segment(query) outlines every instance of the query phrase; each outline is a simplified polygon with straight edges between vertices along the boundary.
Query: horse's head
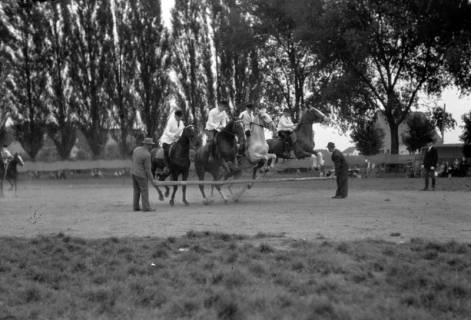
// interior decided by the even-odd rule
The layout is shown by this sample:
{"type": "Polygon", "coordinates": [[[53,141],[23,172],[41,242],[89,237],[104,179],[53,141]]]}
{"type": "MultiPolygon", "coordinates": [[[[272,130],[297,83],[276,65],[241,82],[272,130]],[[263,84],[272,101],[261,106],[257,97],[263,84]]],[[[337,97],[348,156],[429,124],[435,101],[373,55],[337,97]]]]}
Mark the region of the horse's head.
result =
{"type": "Polygon", "coordinates": [[[274,132],[276,132],[276,127],[274,122],[268,113],[264,112],[260,112],[256,114],[254,118],[254,123],[259,126],[272,130],[274,132]]]}
{"type": "Polygon", "coordinates": [[[19,153],[15,153],[13,157],[14,161],[15,159],[17,163],[18,164],[22,166],[24,165],[24,161],[19,153]]]}
{"type": "Polygon", "coordinates": [[[197,135],[197,131],[194,125],[188,125],[183,129],[182,136],[183,137],[185,137],[191,140],[192,139],[197,135]]]}
{"type": "Polygon", "coordinates": [[[301,119],[301,123],[310,123],[310,124],[319,122],[324,123],[328,123],[331,119],[320,110],[312,106],[307,108],[301,119]]]}
{"type": "Polygon", "coordinates": [[[245,149],[246,143],[245,129],[244,126],[243,121],[239,120],[234,120],[236,121],[230,121],[233,122],[232,127],[232,131],[234,134],[236,136],[239,148],[239,153],[243,153],[245,149]]]}
{"type": "Polygon", "coordinates": [[[182,138],[187,139],[190,143],[190,147],[194,147],[197,141],[196,142],[198,136],[198,132],[197,128],[193,125],[187,125],[183,130],[181,137],[182,138]]]}
{"type": "Polygon", "coordinates": [[[245,146],[245,133],[244,126],[242,120],[232,120],[227,123],[226,127],[221,131],[224,132],[235,138],[238,145],[239,145],[239,149],[243,149],[245,146]]]}

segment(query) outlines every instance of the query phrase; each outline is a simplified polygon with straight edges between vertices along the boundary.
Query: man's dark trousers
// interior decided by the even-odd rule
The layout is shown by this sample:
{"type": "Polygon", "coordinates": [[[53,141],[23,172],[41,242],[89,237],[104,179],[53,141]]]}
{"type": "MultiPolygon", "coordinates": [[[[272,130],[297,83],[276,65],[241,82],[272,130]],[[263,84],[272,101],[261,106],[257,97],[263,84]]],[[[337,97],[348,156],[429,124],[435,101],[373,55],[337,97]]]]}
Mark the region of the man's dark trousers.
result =
{"type": "Polygon", "coordinates": [[[429,177],[431,177],[432,183],[432,189],[436,188],[435,187],[435,170],[427,169],[425,169],[425,189],[428,189],[429,185],[429,177]]]}
{"type": "Polygon", "coordinates": [[[336,172],[336,176],[337,188],[335,196],[346,198],[348,194],[348,167],[344,169],[338,171],[340,172],[336,172]]]}
{"type": "Polygon", "coordinates": [[[149,211],[150,209],[149,199],[148,180],[147,178],[140,177],[133,175],[132,174],[133,184],[133,191],[134,189],[133,197],[133,206],[134,210],[140,210],[139,207],[139,202],[141,195],[142,197],[142,210],[145,211],[149,211]]]}

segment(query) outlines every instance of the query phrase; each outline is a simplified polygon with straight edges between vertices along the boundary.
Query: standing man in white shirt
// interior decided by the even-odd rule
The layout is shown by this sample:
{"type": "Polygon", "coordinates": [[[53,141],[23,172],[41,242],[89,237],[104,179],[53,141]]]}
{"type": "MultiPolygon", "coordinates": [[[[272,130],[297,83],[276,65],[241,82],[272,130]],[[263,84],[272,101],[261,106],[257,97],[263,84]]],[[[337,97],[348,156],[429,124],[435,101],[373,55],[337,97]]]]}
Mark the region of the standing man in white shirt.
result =
{"type": "Polygon", "coordinates": [[[297,126],[292,122],[290,115],[290,109],[285,108],[282,115],[279,120],[277,130],[279,136],[283,142],[284,146],[284,153],[286,157],[291,158],[295,158],[294,151],[292,150],[292,146],[294,142],[291,137],[292,133],[297,126]]]}
{"type": "Polygon", "coordinates": [[[216,159],[216,151],[215,153],[216,147],[215,140],[217,133],[224,129],[226,126],[229,118],[225,110],[228,108],[228,101],[224,100],[219,102],[217,107],[210,110],[208,114],[208,117],[205,128],[207,136],[207,143],[210,149],[209,160],[216,159]]]}
{"type": "Polygon", "coordinates": [[[246,105],[246,109],[239,115],[239,119],[242,120],[244,127],[246,137],[249,138],[250,136],[250,128],[251,124],[254,120],[254,108],[253,104],[250,104],[250,103],[246,105]]]}
{"type": "Polygon", "coordinates": [[[180,137],[182,133],[184,128],[184,124],[182,120],[183,114],[182,110],[176,110],[173,115],[169,117],[165,128],[160,140],[161,145],[164,151],[164,159],[165,165],[164,172],[169,172],[169,150],[171,145],[177,141],[180,137]]]}

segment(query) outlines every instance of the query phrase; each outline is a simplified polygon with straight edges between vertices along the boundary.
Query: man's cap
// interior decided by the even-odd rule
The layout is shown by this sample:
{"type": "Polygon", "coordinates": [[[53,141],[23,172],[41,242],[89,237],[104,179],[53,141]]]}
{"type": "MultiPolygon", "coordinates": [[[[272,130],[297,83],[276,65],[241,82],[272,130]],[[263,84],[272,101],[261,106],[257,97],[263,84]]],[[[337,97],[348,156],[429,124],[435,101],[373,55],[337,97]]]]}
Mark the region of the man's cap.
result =
{"type": "Polygon", "coordinates": [[[249,109],[254,109],[254,105],[250,103],[246,105],[246,108],[249,109]]]}
{"type": "Polygon", "coordinates": [[[175,111],[175,115],[180,117],[184,115],[183,114],[182,110],[179,109],[175,111]]]}
{"type": "Polygon", "coordinates": [[[333,142],[329,142],[327,145],[327,148],[335,148],[335,144],[333,142]]]}
{"type": "Polygon", "coordinates": [[[143,144],[154,145],[155,143],[153,139],[154,138],[147,137],[145,139],[144,137],[143,144]]]}

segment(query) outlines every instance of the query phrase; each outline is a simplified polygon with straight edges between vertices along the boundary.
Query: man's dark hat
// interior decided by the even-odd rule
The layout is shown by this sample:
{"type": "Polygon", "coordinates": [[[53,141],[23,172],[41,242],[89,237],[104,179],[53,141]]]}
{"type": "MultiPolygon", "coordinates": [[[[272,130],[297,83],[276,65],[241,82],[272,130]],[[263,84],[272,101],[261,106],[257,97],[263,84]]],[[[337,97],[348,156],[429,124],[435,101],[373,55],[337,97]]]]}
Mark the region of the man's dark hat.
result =
{"type": "Polygon", "coordinates": [[[333,147],[331,148],[335,148],[335,144],[333,142],[329,142],[327,145],[328,148],[333,147]]]}
{"type": "Polygon", "coordinates": [[[183,114],[182,110],[176,110],[175,113],[175,115],[180,117],[184,115],[183,114]]]}
{"type": "Polygon", "coordinates": [[[254,109],[254,105],[250,103],[246,105],[246,108],[249,109],[254,109]]]}

